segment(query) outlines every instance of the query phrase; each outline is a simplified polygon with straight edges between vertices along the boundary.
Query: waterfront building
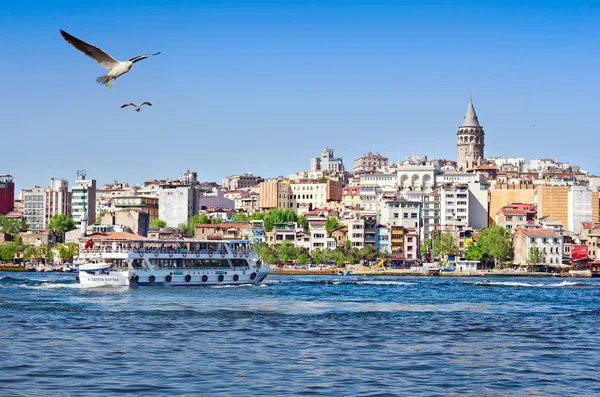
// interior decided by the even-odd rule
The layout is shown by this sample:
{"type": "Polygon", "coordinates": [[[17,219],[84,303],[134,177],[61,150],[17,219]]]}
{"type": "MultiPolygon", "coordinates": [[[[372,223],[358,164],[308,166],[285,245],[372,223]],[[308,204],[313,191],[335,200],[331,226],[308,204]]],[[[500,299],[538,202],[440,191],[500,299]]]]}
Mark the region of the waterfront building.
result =
{"type": "Polygon", "coordinates": [[[15,200],[14,181],[12,175],[0,175],[0,215],[4,215],[15,210],[15,200]]]}
{"type": "Polygon", "coordinates": [[[348,235],[348,226],[344,225],[335,229],[331,232],[331,237],[335,239],[337,242],[337,246],[339,247],[343,247],[345,241],[349,240],[348,235]]]}
{"type": "Polygon", "coordinates": [[[402,226],[405,228],[413,228],[420,232],[421,220],[421,202],[417,201],[411,201],[389,197],[385,197],[382,206],[380,223],[392,226],[402,226]]]}
{"type": "Polygon", "coordinates": [[[198,240],[208,240],[212,239],[217,240],[252,240],[252,226],[246,222],[226,222],[219,224],[195,224],[195,233],[194,238],[198,240]]]}
{"type": "MultiPolygon", "coordinates": [[[[147,237],[150,227],[150,216],[148,212],[137,208],[124,208],[122,209],[105,213],[101,216],[100,221],[101,225],[106,226],[121,226],[140,236],[147,237]]],[[[142,198],[146,200],[150,198],[142,198]]]]}
{"type": "Polygon", "coordinates": [[[424,193],[422,196],[422,212],[423,226],[420,238],[424,240],[431,239],[435,230],[438,230],[441,224],[441,195],[439,190],[429,193],[424,193]]]}
{"type": "Polygon", "coordinates": [[[371,246],[376,247],[377,241],[377,227],[378,221],[377,212],[372,211],[366,212],[367,211],[357,212],[357,216],[364,221],[364,246],[371,246]]]}
{"type": "Polygon", "coordinates": [[[296,233],[296,239],[295,244],[296,248],[304,248],[310,251],[311,243],[311,241],[310,234],[306,232],[303,230],[297,230],[296,233]]]}
{"type": "Polygon", "coordinates": [[[440,205],[441,217],[440,222],[441,230],[446,230],[455,228],[457,226],[467,226],[469,217],[469,193],[468,184],[446,184],[439,187],[440,195],[440,205]]]}
{"type": "Polygon", "coordinates": [[[384,167],[388,166],[388,158],[376,153],[369,152],[354,161],[353,171],[355,175],[360,175],[360,174],[380,172],[384,167]]]}
{"type": "Polygon", "coordinates": [[[391,252],[393,261],[400,261],[404,259],[405,252],[404,248],[405,240],[405,228],[402,226],[390,226],[391,244],[391,252]]]}
{"type": "Polygon", "coordinates": [[[310,249],[311,251],[318,248],[321,249],[327,249],[327,232],[325,228],[326,218],[308,218],[309,226],[309,231],[311,239],[311,245],[310,249]]]}
{"type": "Polygon", "coordinates": [[[148,238],[152,240],[184,240],[184,233],[181,229],[169,227],[162,228],[154,227],[150,227],[148,234],[148,238]]]}
{"type": "MultiPolygon", "coordinates": [[[[489,206],[490,202],[489,185],[485,176],[480,172],[442,172],[436,176],[436,180],[439,186],[446,186],[450,185],[455,186],[459,185],[464,186],[466,185],[468,189],[468,215],[466,224],[476,229],[486,228],[489,224],[489,206]]],[[[439,224],[444,226],[444,221],[439,224]]],[[[479,166],[478,168],[483,167],[487,166],[479,166]]]]}
{"type": "Polygon", "coordinates": [[[552,229],[534,228],[524,228],[520,227],[515,233],[513,238],[514,258],[515,263],[521,265],[527,265],[531,247],[537,247],[544,255],[543,264],[558,265],[562,264],[563,248],[563,236],[552,229]]]}
{"type": "Polygon", "coordinates": [[[391,227],[386,225],[377,225],[376,241],[376,245],[378,252],[383,253],[391,253],[391,227]]]}
{"type": "Polygon", "coordinates": [[[265,241],[265,234],[264,221],[262,220],[250,220],[251,229],[252,235],[252,242],[256,244],[257,243],[264,243],[265,241]]]}
{"type": "Polygon", "coordinates": [[[348,234],[348,239],[351,243],[351,246],[355,248],[363,248],[365,244],[365,223],[363,219],[350,219],[345,221],[345,225],[347,226],[348,234]]]}
{"type": "MultiPolygon", "coordinates": [[[[131,209],[134,209],[147,212],[149,216],[149,220],[150,224],[154,220],[159,218],[159,199],[155,197],[133,196],[121,196],[113,199],[113,204],[115,211],[119,211],[131,209]]],[[[134,228],[131,228],[135,231],[133,232],[138,234],[134,228]]]]}
{"type": "Polygon", "coordinates": [[[458,168],[462,170],[466,170],[476,167],[484,157],[485,135],[483,128],[479,123],[472,101],[472,96],[470,100],[466,114],[462,123],[458,130],[457,136],[458,158],[458,168]]]}
{"type": "Polygon", "coordinates": [[[310,159],[310,171],[325,171],[342,172],[344,171],[344,167],[342,158],[334,158],[334,150],[326,147],[322,152],[320,157],[310,159]]]}
{"type": "Polygon", "coordinates": [[[72,189],[72,217],[77,228],[82,228],[84,222],[87,222],[86,226],[90,224],[94,224],[96,220],[96,180],[90,179],[86,179],[86,172],[83,170],[78,170],[76,184],[72,189]]]}
{"type": "Polygon", "coordinates": [[[296,240],[296,233],[298,229],[298,225],[294,222],[278,222],[273,224],[273,228],[271,232],[265,232],[265,239],[267,243],[271,246],[279,244],[285,241],[287,241],[294,244],[296,240]]]}
{"type": "Polygon", "coordinates": [[[30,230],[23,232],[18,233],[22,237],[23,244],[37,247],[44,246],[54,246],[57,242],[56,236],[52,230],[45,229],[41,230],[30,230]]]}
{"type": "Polygon", "coordinates": [[[68,182],[65,180],[51,178],[49,187],[45,188],[37,186],[31,189],[22,190],[24,218],[30,230],[41,230],[46,228],[52,216],[58,214],[64,214],[69,217],[72,217],[72,194],[68,190],[68,182]]]}
{"type": "Polygon", "coordinates": [[[246,173],[241,175],[232,175],[224,178],[222,182],[222,188],[226,191],[243,189],[252,187],[258,185],[264,179],[258,176],[255,176],[251,173],[246,173]]]}
{"type": "Polygon", "coordinates": [[[416,229],[412,228],[406,228],[404,235],[404,253],[405,251],[404,257],[406,261],[413,261],[417,260],[419,256],[420,244],[419,234],[416,229]]]}
{"type": "Polygon", "coordinates": [[[599,195],[596,187],[580,186],[570,186],[568,190],[568,199],[567,216],[568,220],[567,229],[578,234],[580,231],[580,226],[582,222],[596,222],[600,221],[599,214],[599,195]]]}

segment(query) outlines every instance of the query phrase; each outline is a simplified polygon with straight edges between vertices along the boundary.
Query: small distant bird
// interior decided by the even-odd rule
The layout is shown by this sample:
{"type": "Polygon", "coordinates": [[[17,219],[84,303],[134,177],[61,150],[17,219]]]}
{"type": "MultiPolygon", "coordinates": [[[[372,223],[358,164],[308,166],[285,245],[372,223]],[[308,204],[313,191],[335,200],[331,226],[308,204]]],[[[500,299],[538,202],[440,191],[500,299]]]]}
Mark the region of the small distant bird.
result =
{"type": "Polygon", "coordinates": [[[134,109],[137,113],[138,112],[141,110],[141,106],[146,105],[151,106],[153,105],[149,102],[144,102],[140,105],[139,106],[133,103],[128,103],[121,106],[121,108],[124,108],[128,106],[133,106],[136,108],[134,109]]]}
{"type": "Polygon", "coordinates": [[[108,74],[97,78],[96,82],[111,88],[118,77],[126,73],[130,70],[134,63],[146,58],[160,54],[160,52],[142,55],[135,57],[127,61],[121,62],[115,59],[101,49],[76,38],[64,31],[60,30],[61,34],[66,41],[85,54],[93,59],[105,68],[109,70],[108,74]]]}

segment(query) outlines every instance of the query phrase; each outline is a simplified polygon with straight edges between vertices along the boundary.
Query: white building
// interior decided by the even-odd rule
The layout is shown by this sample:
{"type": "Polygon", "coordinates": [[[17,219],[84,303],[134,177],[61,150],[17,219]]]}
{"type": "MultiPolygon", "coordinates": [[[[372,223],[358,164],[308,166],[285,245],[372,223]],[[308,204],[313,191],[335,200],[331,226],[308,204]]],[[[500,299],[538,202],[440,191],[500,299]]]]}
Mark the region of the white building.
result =
{"type": "Polygon", "coordinates": [[[251,173],[247,173],[240,175],[235,175],[229,176],[224,178],[222,182],[222,186],[225,191],[242,189],[247,188],[258,185],[263,179],[259,176],[255,176],[251,173]]]}
{"type": "Polygon", "coordinates": [[[77,171],[77,177],[76,184],[72,189],[72,217],[77,228],[81,228],[83,224],[84,219],[87,218],[87,224],[94,224],[96,220],[96,180],[87,180],[85,171],[77,171]]]}
{"type": "Polygon", "coordinates": [[[418,165],[412,166],[400,166],[396,167],[397,178],[398,178],[397,184],[402,191],[422,191],[429,192],[435,189],[436,181],[436,177],[439,171],[435,166],[429,165],[418,165]]]}
{"type": "Polygon", "coordinates": [[[552,229],[532,228],[519,228],[513,237],[514,257],[515,263],[522,265],[526,265],[529,257],[530,249],[534,247],[538,248],[544,256],[541,264],[556,265],[562,263],[563,249],[563,236],[552,229]]]}
{"type": "Polygon", "coordinates": [[[469,217],[469,193],[468,184],[447,184],[440,186],[439,190],[440,194],[440,206],[441,214],[440,225],[442,230],[448,230],[453,229],[458,226],[467,226],[469,217]]]}
{"type": "Polygon", "coordinates": [[[348,229],[347,235],[350,242],[351,240],[352,247],[359,248],[364,247],[365,237],[365,224],[364,220],[360,219],[352,219],[345,222],[348,229]]]}
{"type": "Polygon", "coordinates": [[[342,158],[334,158],[334,150],[326,147],[322,152],[320,157],[310,159],[310,171],[325,171],[340,172],[344,171],[344,167],[342,158]]]}
{"type": "Polygon", "coordinates": [[[193,186],[183,186],[163,185],[159,190],[159,218],[167,223],[167,227],[176,227],[182,223],[186,224],[191,217],[199,212],[198,202],[199,196],[198,190],[193,186]]]}
{"type": "Polygon", "coordinates": [[[360,180],[360,203],[359,205],[362,210],[379,211],[380,207],[379,201],[383,195],[393,195],[397,192],[398,184],[398,178],[396,174],[381,174],[373,174],[361,175],[360,180]]]}
{"type": "Polygon", "coordinates": [[[420,235],[421,215],[421,202],[415,201],[409,201],[401,199],[389,198],[391,199],[384,199],[380,215],[382,224],[392,226],[402,226],[406,228],[415,228],[420,235]]]}
{"type": "Polygon", "coordinates": [[[598,195],[596,187],[580,186],[570,186],[568,192],[568,206],[567,210],[568,220],[568,224],[567,229],[579,235],[581,222],[590,222],[594,221],[593,216],[593,208],[598,206],[598,195]]]}

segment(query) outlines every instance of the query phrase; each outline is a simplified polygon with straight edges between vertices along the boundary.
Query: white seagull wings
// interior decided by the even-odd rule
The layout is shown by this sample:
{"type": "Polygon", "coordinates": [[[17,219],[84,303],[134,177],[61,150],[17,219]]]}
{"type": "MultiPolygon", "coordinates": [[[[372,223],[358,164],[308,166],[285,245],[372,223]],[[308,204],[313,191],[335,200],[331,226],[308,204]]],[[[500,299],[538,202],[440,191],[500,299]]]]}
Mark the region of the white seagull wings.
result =
{"type": "Polygon", "coordinates": [[[69,43],[89,57],[93,59],[106,69],[110,71],[119,64],[119,61],[115,59],[101,49],[93,45],[87,43],[73,36],[62,30],[60,32],[64,39],[69,43]]]}
{"type": "Polygon", "coordinates": [[[114,80],[120,76],[126,73],[130,70],[134,63],[152,56],[160,54],[160,52],[152,54],[146,54],[137,56],[127,61],[120,62],[99,48],[83,41],[73,36],[62,30],[59,31],[65,40],[86,55],[93,59],[105,68],[109,70],[108,74],[97,78],[96,81],[100,84],[105,85],[110,88],[114,84],[114,80]]]}

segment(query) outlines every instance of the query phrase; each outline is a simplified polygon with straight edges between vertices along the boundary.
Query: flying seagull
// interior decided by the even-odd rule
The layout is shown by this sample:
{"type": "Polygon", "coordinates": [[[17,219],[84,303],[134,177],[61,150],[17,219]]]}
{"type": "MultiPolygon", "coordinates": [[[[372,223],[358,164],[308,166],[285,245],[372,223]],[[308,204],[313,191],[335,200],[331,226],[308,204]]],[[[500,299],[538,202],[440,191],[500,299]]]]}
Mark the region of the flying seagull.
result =
{"type": "Polygon", "coordinates": [[[108,74],[97,78],[96,82],[111,88],[116,78],[126,73],[130,70],[134,63],[151,56],[160,54],[160,52],[153,54],[148,54],[137,56],[127,61],[121,62],[115,59],[99,48],[85,42],[73,36],[62,30],[59,31],[66,41],[82,52],[96,61],[103,67],[109,70],[108,74]]]}
{"type": "Polygon", "coordinates": [[[133,106],[136,108],[134,109],[137,113],[138,112],[141,110],[141,106],[146,105],[151,106],[153,105],[149,102],[144,102],[140,105],[139,106],[133,103],[128,103],[121,106],[121,108],[124,108],[128,106],[133,106]]]}

